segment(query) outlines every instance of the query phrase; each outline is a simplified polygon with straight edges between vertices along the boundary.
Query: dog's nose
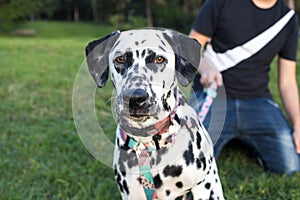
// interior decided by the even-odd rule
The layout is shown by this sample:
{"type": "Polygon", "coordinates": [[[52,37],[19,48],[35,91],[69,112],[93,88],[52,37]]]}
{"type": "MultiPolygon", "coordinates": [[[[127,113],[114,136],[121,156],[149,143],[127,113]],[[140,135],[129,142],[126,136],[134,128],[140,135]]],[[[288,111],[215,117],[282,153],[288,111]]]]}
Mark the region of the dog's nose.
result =
{"type": "Polygon", "coordinates": [[[134,109],[143,107],[147,101],[149,97],[148,93],[144,90],[140,89],[131,89],[133,90],[128,90],[122,93],[124,101],[129,103],[129,108],[133,108],[134,109]]]}

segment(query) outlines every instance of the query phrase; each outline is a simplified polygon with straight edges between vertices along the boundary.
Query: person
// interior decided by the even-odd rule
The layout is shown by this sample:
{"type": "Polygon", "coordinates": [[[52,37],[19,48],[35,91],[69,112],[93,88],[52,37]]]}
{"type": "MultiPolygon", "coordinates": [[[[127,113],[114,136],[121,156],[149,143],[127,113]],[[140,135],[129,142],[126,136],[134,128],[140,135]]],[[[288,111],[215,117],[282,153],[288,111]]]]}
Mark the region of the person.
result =
{"type": "MultiPolygon", "coordinates": [[[[198,69],[199,73],[195,78],[192,87],[196,95],[189,100],[194,101],[202,102],[205,95],[203,88],[213,83],[224,87],[226,92],[224,99],[226,103],[223,108],[215,108],[217,113],[221,113],[221,109],[225,109],[224,125],[220,134],[214,133],[214,128],[219,121],[212,118],[211,110],[203,123],[206,127],[211,126],[209,131],[215,144],[214,152],[217,159],[223,147],[231,140],[238,139],[251,146],[262,162],[265,170],[277,173],[284,173],[291,174],[300,170],[300,113],[298,87],[296,80],[296,62],[298,38],[298,24],[297,15],[281,0],[207,0],[204,4],[194,22],[190,31],[189,36],[199,41],[204,48],[202,55],[202,60],[198,69]],[[278,57],[278,86],[281,98],[290,122],[285,117],[283,113],[273,99],[268,87],[269,81],[269,72],[272,61],[278,57]]],[[[201,105],[196,105],[195,110],[200,113],[201,105]]]]}

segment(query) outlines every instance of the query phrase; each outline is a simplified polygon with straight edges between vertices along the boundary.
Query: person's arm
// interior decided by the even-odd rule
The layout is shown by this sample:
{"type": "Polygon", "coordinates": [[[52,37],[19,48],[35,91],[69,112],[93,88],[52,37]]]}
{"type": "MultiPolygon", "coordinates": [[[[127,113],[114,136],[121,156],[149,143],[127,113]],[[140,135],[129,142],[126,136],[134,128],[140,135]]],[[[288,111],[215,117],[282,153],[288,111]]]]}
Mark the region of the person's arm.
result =
{"type": "MultiPolygon", "coordinates": [[[[214,82],[218,85],[216,86],[222,86],[223,82],[221,73],[218,71],[216,67],[209,63],[204,59],[201,59],[200,64],[198,68],[198,71],[201,75],[201,79],[200,81],[202,85],[207,86],[214,82]]],[[[192,29],[189,34],[189,37],[196,39],[201,45],[203,48],[206,44],[210,39],[209,37],[198,32],[192,29]]]]}
{"type": "Polygon", "coordinates": [[[209,40],[210,38],[207,36],[198,32],[193,29],[192,29],[189,34],[189,37],[196,39],[201,45],[203,48],[209,40]]]}
{"type": "Polygon", "coordinates": [[[278,81],[279,89],[282,101],[292,125],[293,131],[293,135],[296,148],[296,152],[300,154],[300,112],[299,97],[299,93],[296,78],[296,62],[282,58],[279,58],[279,72],[278,81]]]}

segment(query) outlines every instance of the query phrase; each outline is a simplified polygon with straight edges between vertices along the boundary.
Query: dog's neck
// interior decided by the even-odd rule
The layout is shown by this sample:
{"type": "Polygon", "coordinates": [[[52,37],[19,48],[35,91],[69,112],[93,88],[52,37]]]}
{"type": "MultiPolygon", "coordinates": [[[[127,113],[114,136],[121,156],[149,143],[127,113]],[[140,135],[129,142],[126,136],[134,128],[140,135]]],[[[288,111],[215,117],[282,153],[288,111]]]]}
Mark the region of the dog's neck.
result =
{"type": "Polygon", "coordinates": [[[173,119],[172,121],[171,116],[169,116],[166,118],[158,122],[154,125],[155,129],[156,130],[151,130],[151,135],[147,137],[137,137],[133,136],[129,133],[122,129],[122,127],[119,127],[119,133],[123,141],[125,146],[135,150],[148,149],[148,151],[158,150],[164,147],[166,147],[173,143],[174,139],[174,138],[178,132],[180,125],[177,120],[173,119]]]}
{"type": "Polygon", "coordinates": [[[129,127],[126,123],[126,125],[124,125],[121,123],[119,124],[121,129],[128,133],[130,136],[139,140],[138,138],[148,138],[158,134],[160,135],[166,131],[172,123],[171,115],[168,116],[162,120],[161,120],[150,126],[149,126],[142,128],[129,127]]]}
{"type": "MultiPolygon", "coordinates": [[[[131,128],[122,126],[122,124],[119,124],[119,131],[121,138],[125,143],[129,143],[128,138],[134,142],[134,143],[143,144],[150,146],[155,147],[155,149],[158,149],[169,144],[173,142],[174,136],[178,131],[180,127],[180,120],[177,115],[176,113],[179,105],[179,101],[177,101],[176,105],[171,113],[165,118],[161,120],[150,126],[146,127],[142,129],[130,127],[131,128]]],[[[127,144],[129,147],[131,146],[127,144]]]]}

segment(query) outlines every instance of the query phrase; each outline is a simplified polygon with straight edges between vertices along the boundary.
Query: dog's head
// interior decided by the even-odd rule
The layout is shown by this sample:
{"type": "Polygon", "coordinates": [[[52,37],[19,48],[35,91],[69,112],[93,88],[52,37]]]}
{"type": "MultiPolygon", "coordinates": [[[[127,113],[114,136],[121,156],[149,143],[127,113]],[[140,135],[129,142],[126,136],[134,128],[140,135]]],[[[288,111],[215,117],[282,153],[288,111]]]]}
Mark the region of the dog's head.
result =
{"type": "Polygon", "coordinates": [[[186,87],[192,80],[197,70],[200,60],[200,51],[201,47],[198,42],[176,31],[165,29],[138,29],[121,32],[115,32],[103,38],[91,42],[87,45],[86,50],[87,62],[90,73],[99,87],[103,87],[108,79],[109,73],[116,90],[116,111],[121,121],[129,123],[132,127],[141,128],[152,125],[168,116],[176,106],[177,90],[177,82],[186,87]]]}

